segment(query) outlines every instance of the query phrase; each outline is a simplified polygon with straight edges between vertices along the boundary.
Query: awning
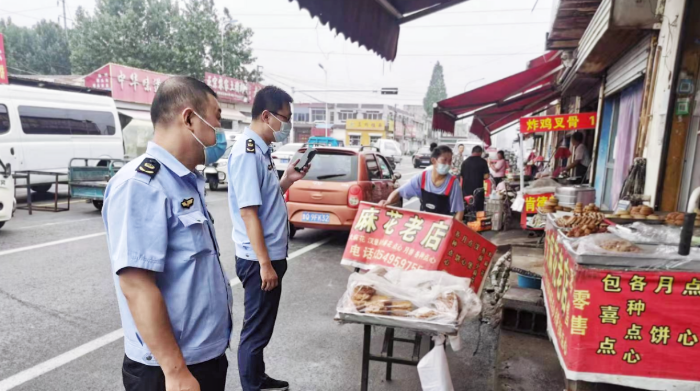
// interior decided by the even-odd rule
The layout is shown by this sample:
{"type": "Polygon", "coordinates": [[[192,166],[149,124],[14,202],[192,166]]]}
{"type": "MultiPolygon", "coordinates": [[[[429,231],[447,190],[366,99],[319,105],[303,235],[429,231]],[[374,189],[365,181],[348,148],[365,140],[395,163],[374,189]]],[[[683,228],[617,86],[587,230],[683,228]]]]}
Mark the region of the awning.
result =
{"type": "Polygon", "coordinates": [[[471,125],[470,132],[483,140],[486,145],[491,145],[491,134],[499,129],[511,124],[520,118],[534,112],[542,110],[555,100],[559,98],[560,94],[554,87],[549,87],[519,96],[508,101],[506,105],[494,106],[478,111],[475,115],[471,125]]]}
{"type": "MultiPolygon", "coordinates": [[[[454,133],[455,121],[480,114],[495,115],[503,116],[504,112],[514,112],[522,110],[536,102],[538,98],[543,99],[552,94],[557,75],[562,69],[561,59],[557,52],[549,52],[529,62],[530,68],[495,82],[447,99],[438,102],[433,112],[433,129],[454,133]],[[526,102],[523,106],[522,102],[526,102]]],[[[488,134],[501,126],[493,127],[503,121],[499,120],[495,123],[482,129],[475,128],[476,120],[472,124],[472,129],[483,134],[477,134],[483,141],[490,140],[488,134]]]]}
{"type": "Polygon", "coordinates": [[[393,61],[396,56],[400,26],[402,24],[466,1],[465,0],[305,0],[296,0],[300,7],[308,10],[312,16],[318,17],[323,24],[328,24],[330,28],[342,34],[347,38],[372,51],[389,61],[393,61]]]}

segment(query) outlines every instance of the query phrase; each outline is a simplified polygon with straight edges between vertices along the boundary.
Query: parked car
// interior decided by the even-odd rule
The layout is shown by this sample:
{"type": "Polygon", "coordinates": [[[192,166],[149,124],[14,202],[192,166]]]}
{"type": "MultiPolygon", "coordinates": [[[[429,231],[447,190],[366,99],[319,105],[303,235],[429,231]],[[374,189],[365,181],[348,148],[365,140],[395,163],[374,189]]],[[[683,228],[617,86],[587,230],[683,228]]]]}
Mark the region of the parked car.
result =
{"type": "MultiPolygon", "coordinates": [[[[350,230],[360,202],[365,201],[374,203],[387,198],[394,189],[398,187],[398,181],[402,176],[398,173],[394,173],[385,157],[371,150],[360,151],[354,148],[319,147],[311,164],[311,168],[304,179],[296,182],[285,194],[292,238],[298,229],[309,228],[316,228],[334,230],[350,230]]],[[[305,152],[306,148],[301,148],[293,158],[295,160],[305,152]]]]}
{"type": "Polygon", "coordinates": [[[402,154],[400,146],[398,142],[394,140],[388,139],[378,139],[372,145],[378,148],[380,153],[385,156],[391,156],[397,164],[401,162],[402,158],[402,154]]]}
{"type": "Polygon", "coordinates": [[[226,149],[223,155],[218,161],[207,166],[199,165],[196,167],[203,175],[207,183],[210,190],[214,191],[218,189],[220,185],[223,186],[227,186],[228,182],[227,172],[228,160],[231,150],[234,144],[229,141],[226,149]]]}
{"type": "Polygon", "coordinates": [[[290,143],[284,145],[280,147],[272,154],[273,162],[279,174],[280,178],[283,174],[295,153],[304,145],[301,143],[290,143]]]}
{"type": "Polygon", "coordinates": [[[413,155],[412,159],[413,167],[418,168],[425,166],[429,166],[431,163],[430,159],[431,155],[429,146],[424,146],[419,148],[417,152],[413,155]]]}
{"type": "Polygon", "coordinates": [[[2,160],[0,160],[0,229],[8,221],[12,218],[16,208],[16,201],[14,195],[15,191],[14,188],[14,180],[11,173],[11,164],[4,164],[2,160]]]}

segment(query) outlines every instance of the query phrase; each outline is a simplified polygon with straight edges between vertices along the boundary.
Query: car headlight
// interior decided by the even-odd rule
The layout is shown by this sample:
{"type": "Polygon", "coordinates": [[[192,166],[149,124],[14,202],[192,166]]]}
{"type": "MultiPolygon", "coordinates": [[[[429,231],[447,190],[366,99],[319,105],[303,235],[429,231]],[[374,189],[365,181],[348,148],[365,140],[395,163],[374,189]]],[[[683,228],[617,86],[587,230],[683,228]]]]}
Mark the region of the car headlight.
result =
{"type": "Polygon", "coordinates": [[[226,176],[227,175],[223,172],[218,172],[218,179],[221,181],[225,180],[226,176]]]}

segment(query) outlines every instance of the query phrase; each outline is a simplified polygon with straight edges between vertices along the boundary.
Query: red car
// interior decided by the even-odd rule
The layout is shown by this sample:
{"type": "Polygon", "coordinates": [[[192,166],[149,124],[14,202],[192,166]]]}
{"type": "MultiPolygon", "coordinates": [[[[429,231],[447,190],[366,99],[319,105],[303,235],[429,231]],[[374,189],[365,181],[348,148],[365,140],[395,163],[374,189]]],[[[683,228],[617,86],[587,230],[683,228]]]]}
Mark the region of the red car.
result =
{"type": "MultiPolygon", "coordinates": [[[[315,156],[311,163],[311,168],[304,179],[297,182],[285,193],[291,230],[289,234],[293,237],[297,229],[310,228],[337,230],[350,230],[361,201],[376,203],[387,198],[398,185],[397,181],[402,177],[399,173],[394,173],[385,157],[378,153],[370,150],[333,147],[319,147],[315,156]]],[[[295,161],[305,152],[306,148],[301,148],[291,161],[295,161]]]]}

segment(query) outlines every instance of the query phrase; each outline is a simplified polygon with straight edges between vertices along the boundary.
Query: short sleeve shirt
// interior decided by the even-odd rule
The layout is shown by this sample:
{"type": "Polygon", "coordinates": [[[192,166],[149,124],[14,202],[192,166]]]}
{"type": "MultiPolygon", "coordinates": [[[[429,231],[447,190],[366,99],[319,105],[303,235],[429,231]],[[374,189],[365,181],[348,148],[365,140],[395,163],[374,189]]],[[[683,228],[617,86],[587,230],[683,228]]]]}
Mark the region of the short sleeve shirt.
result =
{"type": "Polygon", "coordinates": [[[587,167],[591,164],[591,160],[586,147],[581,142],[575,149],[572,154],[573,156],[573,161],[580,160],[583,165],[587,167]]]}
{"type": "Polygon", "coordinates": [[[266,143],[253,131],[246,127],[242,135],[232,148],[228,163],[228,194],[231,218],[233,222],[232,238],[236,247],[236,256],[248,260],[257,260],[257,256],[253,250],[245,225],[239,209],[258,205],[258,215],[262,224],[265,243],[270,259],[274,261],[286,259],[288,250],[288,237],[289,233],[287,208],[281,189],[278,174],[271,156],[272,152],[266,143]]]}
{"type": "Polygon", "coordinates": [[[157,366],[157,362],[137,329],[119,282],[119,273],[125,268],[137,268],[155,272],[155,280],[164,300],[174,336],[188,365],[200,363],[221,356],[228,345],[232,327],[231,313],[232,295],[228,279],[219,262],[218,246],[211,216],[206,207],[204,196],[204,179],[199,173],[190,171],[162,147],[150,141],[145,154],[125,165],[110,181],[106,189],[102,215],[105,226],[113,275],[124,334],[125,353],[131,359],[146,365],[157,366]],[[145,162],[149,162],[145,172],[139,169],[145,162]]]}
{"type": "MultiPolygon", "coordinates": [[[[416,197],[421,197],[421,179],[422,175],[419,174],[412,177],[410,181],[399,188],[399,193],[403,199],[410,199],[416,197]]],[[[464,210],[464,203],[461,190],[458,179],[456,179],[449,195],[450,199],[451,211],[453,214],[464,210]]],[[[441,186],[437,187],[433,184],[430,171],[427,171],[426,178],[426,191],[432,193],[444,195],[450,180],[454,176],[448,174],[441,186]]]]}

